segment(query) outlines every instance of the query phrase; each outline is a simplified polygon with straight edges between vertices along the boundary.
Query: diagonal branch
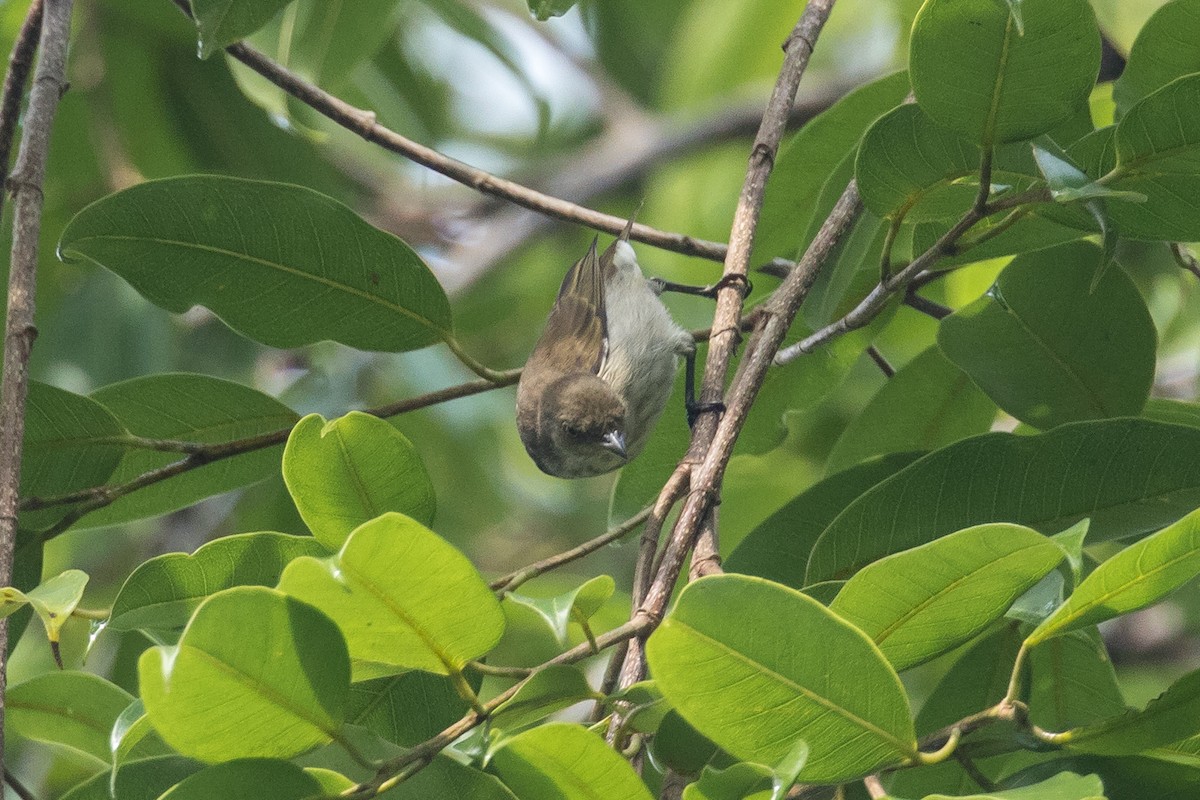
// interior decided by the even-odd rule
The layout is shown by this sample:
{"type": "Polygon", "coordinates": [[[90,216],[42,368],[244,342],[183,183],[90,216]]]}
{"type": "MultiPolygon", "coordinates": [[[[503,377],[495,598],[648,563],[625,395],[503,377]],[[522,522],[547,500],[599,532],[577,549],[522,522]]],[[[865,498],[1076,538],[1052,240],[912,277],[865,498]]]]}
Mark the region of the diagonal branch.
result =
{"type": "MultiPolygon", "coordinates": [[[[46,0],[45,9],[35,0],[14,46],[0,108],[0,170],[7,172],[8,154],[33,50],[33,42],[40,29],[39,55],[16,164],[6,183],[14,195],[13,239],[11,252],[3,368],[0,390],[0,585],[11,585],[16,532],[18,496],[28,382],[29,361],[36,330],[34,323],[36,278],[43,197],[42,189],[53,121],[60,97],[66,88],[65,75],[72,0],[46,0]]],[[[0,697],[6,685],[7,624],[0,621],[0,697]]],[[[0,734],[0,763],[3,763],[3,740],[0,734]]],[[[3,722],[3,706],[0,702],[0,730],[3,722]]]]}

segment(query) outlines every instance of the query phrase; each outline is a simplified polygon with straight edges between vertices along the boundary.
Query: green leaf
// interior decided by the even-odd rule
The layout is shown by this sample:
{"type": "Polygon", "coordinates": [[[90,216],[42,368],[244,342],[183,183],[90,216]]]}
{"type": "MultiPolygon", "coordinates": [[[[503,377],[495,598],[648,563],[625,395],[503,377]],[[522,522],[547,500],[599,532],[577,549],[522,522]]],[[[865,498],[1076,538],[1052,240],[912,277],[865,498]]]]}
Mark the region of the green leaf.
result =
{"type": "MultiPolygon", "coordinates": [[[[293,410],[271,397],[243,385],[204,375],[167,373],[146,376],[103,387],[92,393],[91,398],[107,407],[131,433],[145,438],[212,444],[223,443],[286,430],[300,418],[293,410]]],[[[202,499],[263,480],[278,473],[282,446],[275,445],[205,464],[115,500],[111,505],[86,515],[75,527],[96,528],[163,514],[192,505],[202,499]]],[[[121,484],[180,460],[184,455],[139,448],[128,448],[108,483],[121,484]]]]}
{"type": "Polygon", "coordinates": [[[335,624],[313,608],[269,588],[237,587],[214,594],[198,607],[176,647],[151,647],[140,656],[138,668],[143,701],[154,727],[179,753],[211,762],[253,757],[289,757],[338,738],[348,691],[350,667],[345,645],[335,624]]]}
{"type": "Polygon", "coordinates": [[[1055,741],[1076,750],[1105,755],[1132,755],[1174,743],[1200,733],[1200,670],[1186,674],[1141,710],[1130,710],[1119,716],[1091,725],[1075,728],[1060,735],[1055,741]]]}
{"type": "Polygon", "coordinates": [[[1040,783],[1019,788],[991,791],[979,794],[949,796],[941,794],[928,795],[924,800],[1105,800],[1104,787],[1099,777],[1095,775],[1082,776],[1071,773],[1062,773],[1040,783]]]}
{"type": "Polygon", "coordinates": [[[1030,657],[1030,670],[1032,678],[1028,703],[1031,722],[1046,730],[1059,731],[1092,723],[1124,713],[1126,706],[1102,640],[1094,627],[1057,637],[1034,649],[1030,657]]]}
{"type": "Polygon", "coordinates": [[[643,733],[656,734],[667,716],[672,710],[669,702],[664,698],[653,679],[636,683],[611,696],[613,700],[617,700],[629,706],[629,710],[625,718],[630,729],[643,733]]]}
{"type": "Polygon", "coordinates": [[[110,787],[115,794],[116,782],[122,768],[134,760],[150,757],[174,754],[157,733],[145,712],[144,704],[140,698],[134,700],[120,715],[114,723],[109,739],[113,767],[111,773],[110,787]]]}
{"type": "Polygon", "coordinates": [[[568,637],[568,626],[572,622],[586,623],[608,600],[615,590],[615,582],[611,576],[601,575],[587,581],[569,592],[551,597],[531,597],[509,592],[505,599],[528,606],[544,618],[559,640],[560,644],[566,644],[568,637]]]}
{"type": "Polygon", "coordinates": [[[1200,572],[1200,509],[1188,515],[1169,527],[1126,548],[1096,568],[1076,589],[1063,605],[1028,636],[1027,645],[1031,647],[1061,633],[1101,622],[1151,605],[1187,583],[1200,572]]]}
{"type": "Polygon", "coordinates": [[[884,766],[905,763],[917,750],[907,699],[896,675],[872,641],[817,602],[797,591],[756,578],[725,574],[701,579],[685,587],[675,608],[647,642],[647,657],[658,686],[682,716],[709,738],[741,760],[772,764],[781,761],[799,740],[807,740],[812,752],[799,777],[810,782],[842,782],[884,766]],[[819,649],[797,646],[797,642],[821,642],[819,649]]]}
{"type": "Polygon", "coordinates": [[[716,745],[700,733],[675,710],[673,709],[665,715],[661,724],[650,741],[650,751],[658,763],[663,764],[682,775],[695,775],[701,772],[705,765],[723,755],[716,745]]]}
{"type": "Polygon", "coordinates": [[[1179,78],[1149,95],[1128,110],[1117,125],[1114,138],[1117,164],[1105,183],[1115,190],[1135,192],[1147,196],[1147,202],[1111,204],[1108,212],[1125,238],[1178,241],[1200,241],[1200,81],[1200,73],[1179,78]]]}
{"type": "Polygon", "coordinates": [[[1022,524],[1047,533],[1060,531],[1085,517],[1092,519],[1088,535],[1093,542],[1147,533],[1171,523],[1200,506],[1200,430],[1139,419],[1118,419],[1065,425],[1035,437],[993,432],[959,442],[924,457],[855,499],[826,529],[811,552],[807,580],[811,583],[847,577],[864,564],[974,525],[1002,521],[1022,524]]]}
{"type": "Polygon", "coordinates": [[[124,631],[139,629],[170,633],[182,629],[194,611],[208,596],[228,588],[247,585],[274,586],[287,563],[301,555],[318,556],[328,554],[326,548],[313,538],[269,532],[260,532],[224,537],[203,545],[192,554],[170,553],[152,558],[138,566],[122,586],[113,605],[108,624],[113,630],[124,631]]]}
{"type": "Polygon", "coordinates": [[[579,726],[565,723],[548,723],[512,737],[493,756],[492,765],[506,785],[522,800],[591,800],[595,798],[621,798],[625,800],[650,800],[651,796],[640,778],[621,755],[609,748],[599,736],[579,726]]]}
{"type": "Polygon", "coordinates": [[[992,0],[927,0],[915,20],[911,38],[910,68],[917,103],[936,121],[965,134],[984,146],[1030,138],[1051,129],[1085,103],[1095,81],[1100,59],[1100,37],[1094,13],[1087,0],[1023,0],[1021,7],[1022,34],[1008,6],[992,0]]]}
{"type": "Polygon", "coordinates": [[[582,671],[576,666],[560,664],[546,667],[538,671],[522,684],[515,695],[497,708],[491,718],[492,725],[502,730],[518,730],[557,712],[583,701],[600,697],[591,687],[582,671]]]}
{"type": "Polygon", "coordinates": [[[826,473],[838,473],[872,456],[889,453],[931,450],[989,430],[996,413],[995,404],[956,366],[934,346],[917,356],[887,381],[862,412],[843,430],[827,460],[826,473]]]}
{"type": "Polygon", "coordinates": [[[41,620],[57,655],[61,629],[81,600],[90,576],[80,570],[71,569],[45,581],[30,591],[23,592],[13,586],[0,589],[0,618],[10,616],[26,604],[30,605],[41,620]]]}
{"type": "Polygon", "coordinates": [[[1055,543],[1030,528],[1004,523],[993,523],[967,529],[870,564],[851,577],[829,608],[871,638],[897,670],[907,669],[935,657],[972,638],[1004,614],[1013,601],[1062,561],[1064,553],[1055,543]]]}
{"type": "Polygon", "coordinates": [[[410,441],[391,424],[380,418],[355,411],[329,422],[316,413],[306,416],[293,429],[283,456],[283,475],[293,499],[304,521],[322,543],[335,550],[341,547],[350,533],[361,524],[386,512],[401,512],[426,525],[432,522],[436,502],[432,485],[420,456],[410,441]]]}
{"type": "Polygon", "coordinates": [[[201,58],[208,58],[214,53],[254,32],[265,24],[292,0],[192,0],[191,4],[199,34],[199,53],[201,58]]]}
{"type": "Polygon", "coordinates": [[[460,763],[449,756],[437,755],[428,766],[381,796],[382,800],[441,800],[445,798],[461,798],[465,800],[517,800],[516,796],[494,776],[460,763]]]}
{"type": "Polygon", "coordinates": [[[202,763],[175,755],[169,755],[141,759],[130,763],[113,777],[108,771],[104,771],[77,785],[61,797],[61,800],[157,800],[165,791],[203,767],[202,763]]]}
{"type": "Polygon", "coordinates": [[[363,350],[400,351],[417,349],[448,338],[452,326],[448,299],[427,266],[405,242],[372,227],[339,202],[304,187],[215,176],[194,176],[146,182],[99,200],[78,213],[63,233],[58,248],[64,258],[83,258],[114,271],[155,304],[179,314],[198,304],[212,309],[228,326],[250,338],[273,347],[290,348],[328,339],[363,350]]]}
{"type": "Polygon", "coordinates": [[[1174,0],[1160,7],[1142,27],[1129,52],[1126,65],[1119,78],[1112,87],[1118,119],[1141,100],[1179,77],[1200,71],[1200,54],[1193,48],[1182,44],[1200,39],[1200,4],[1193,0],[1174,0]]]}
{"type": "Polygon", "coordinates": [[[386,740],[409,748],[435,735],[463,716],[469,709],[467,702],[459,696],[446,677],[415,670],[400,674],[351,684],[346,722],[365,727],[386,740]]]}
{"type": "Polygon", "coordinates": [[[282,590],[321,609],[337,623],[345,635],[352,659],[445,674],[457,674],[467,662],[486,654],[501,639],[505,620],[495,597],[468,559],[461,552],[413,519],[392,512],[362,525],[352,533],[338,555],[322,560],[307,557],[296,559],[286,567],[279,584],[282,590]]]}
{"type": "Polygon", "coordinates": [[[1135,192],[1119,191],[1098,183],[1064,157],[1051,152],[1034,143],[1032,150],[1037,167],[1045,180],[1054,200],[1059,203],[1068,203],[1097,198],[1116,198],[1134,202],[1145,202],[1147,198],[1143,195],[1135,192]]]}
{"type": "Polygon", "coordinates": [[[303,800],[323,793],[321,784],[301,767],[286,761],[264,758],[247,758],[208,767],[188,777],[161,796],[161,800],[211,800],[218,797],[224,800],[303,800]]]}
{"type": "Polygon", "coordinates": [[[770,796],[773,777],[771,770],[763,765],[754,763],[740,762],[723,769],[706,766],[697,781],[685,786],[681,800],[767,800],[770,796]]]}
{"type": "Polygon", "coordinates": [[[1120,269],[1107,269],[1091,291],[1102,253],[1092,244],[1077,242],[1022,255],[1011,261],[985,296],[941,321],[937,342],[950,359],[964,370],[1001,408],[1026,423],[1045,429],[1070,421],[1140,414],[1153,384],[1157,335],[1148,310],[1133,281],[1120,269]],[[1114,363],[1122,364],[1121,370],[1112,369],[1114,363]]]}
{"type": "Polygon", "coordinates": [[[902,453],[868,461],[826,478],[805,490],[753,530],[737,545],[724,564],[724,571],[758,576],[798,589],[806,588],[805,573],[812,548],[823,531],[846,506],[869,489],[913,462],[920,454],[902,453]]]}
{"type": "Polygon", "coordinates": [[[109,734],[122,711],[133,701],[133,697],[119,687],[95,675],[81,672],[58,671],[44,674],[9,688],[5,696],[6,722],[16,732],[27,739],[61,745],[85,753],[105,762],[110,760],[109,734]]]}
{"type": "Polygon", "coordinates": [[[34,381],[30,381],[26,410],[26,423],[23,446],[20,493],[22,497],[42,497],[64,494],[105,484],[121,459],[125,429],[110,411],[94,400],[34,381]]]}
{"type": "Polygon", "coordinates": [[[530,11],[539,21],[546,21],[552,17],[561,16],[566,13],[576,5],[577,0],[527,0],[530,11]]]}
{"type": "Polygon", "coordinates": [[[855,164],[855,174],[865,207],[882,218],[901,217],[913,222],[957,217],[970,207],[978,193],[978,187],[961,180],[979,172],[981,155],[978,145],[958,132],[939,125],[915,104],[905,104],[893,110],[876,121],[864,135],[855,164]]]}

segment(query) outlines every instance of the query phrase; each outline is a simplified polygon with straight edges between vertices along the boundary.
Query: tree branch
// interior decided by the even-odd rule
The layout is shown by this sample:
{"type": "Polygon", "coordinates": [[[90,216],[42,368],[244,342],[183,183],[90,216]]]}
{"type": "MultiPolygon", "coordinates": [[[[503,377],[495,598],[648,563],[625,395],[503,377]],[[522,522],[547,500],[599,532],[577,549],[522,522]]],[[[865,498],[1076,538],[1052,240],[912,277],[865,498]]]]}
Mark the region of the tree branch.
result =
{"type": "MultiPolygon", "coordinates": [[[[36,0],[31,7],[13,49],[0,105],[0,170],[7,172],[8,156],[33,49],[33,42],[40,29],[39,54],[16,163],[5,183],[14,196],[14,214],[2,375],[0,384],[0,585],[11,585],[16,534],[18,498],[30,356],[36,333],[34,322],[36,279],[43,200],[43,182],[53,120],[65,83],[66,56],[70,30],[71,0],[47,0],[44,10],[36,0]]],[[[7,621],[0,622],[0,698],[6,687],[7,649],[7,621]]],[[[3,761],[3,737],[0,733],[0,765],[3,761]]],[[[4,704],[0,700],[0,730],[3,722],[4,704]]]]}

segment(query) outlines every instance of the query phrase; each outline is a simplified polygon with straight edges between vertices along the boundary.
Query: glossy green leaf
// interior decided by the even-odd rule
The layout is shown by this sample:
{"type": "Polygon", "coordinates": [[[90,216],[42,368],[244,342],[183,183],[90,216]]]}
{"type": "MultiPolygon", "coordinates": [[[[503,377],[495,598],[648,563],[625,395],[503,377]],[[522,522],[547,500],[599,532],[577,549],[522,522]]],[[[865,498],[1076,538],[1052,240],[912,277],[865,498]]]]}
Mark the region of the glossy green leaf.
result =
{"type": "Polygon", "coordinates": [[[935,346],[923,352],[899,370],[883,386],[866,407],[842,432],[827,460],[826,473],[840,472],[872,456],[889,453],[928,451],[989,430],[996,414],[996,406],[976,385],[935,346]]]}
{"type": "Polygon", "coordinates": [[[1140,710],[1130,710],[1121,715],[1092,725],[1075,728],[1062,734],[1057,741],[1075,750],[1106,755],[1132,755],[1173,743],[1200,733],[1200,669],[1183,676],[1162,694],[1140,710]]]}
{"type": "Polygon", "coordinates": [[[401,512],[426,525],[432,522],[436,503],[432,485],[419,454],[408,439],[385,420],[360,412],[351,413],[329,422],[316,413],[306,416],[293,429],[283,455],[283,476],[300,514],[317,539],[333,550],[340,548],[354,528],[387,512],[401,512]]]}
{"type": "Polygon", "coordinates": [[[1130,202],[1146,202],[1146,197],[1135,192],[1119,191],[1098,183],[1064,157],[1065,154],[1056,154],[1034,143],[1032,150],[1035,162],[1051,193],[1052,198],[1059,203],[1068,203],[1097,198],[1114,198],[1130,202]]]}
{"type": "Polygon", "coordinates": [[[145,712],[144,704],[140,698],[134,700],[119,716],[113,726],[109,739],[112,763],[110,786],[115,792],[116,782],[121,770],[131,761],[147,758],[173,754],[173,752],[157,734],[145,712]]]}
{"type": "Polygon", "coordinates": [[[579,726],[565,723],[548,723],[517,735],[505,742],[492,758],[492,765],[503,781],[522,800],[591,800],[595,798],[621,798],[625,800],[650,800],[651,796],[640,778],[621,755],[607,746],[599,736],[579,726]]]}
{"type": "Polygon", "coordinates": [[[448,674],[459,672],[466,663],[487,653],[498,641],[505,625],[498,601],[468,559],[458,550],[418,522],[398,513],[388,513],[359,527],[349,536],[339,555],[323,560],[306,557],[294,560],[285,570],[279,584],[282,590],[321,609],[339,624],[355,660],[448,674]]]}
{"type": "Polygon", "coordinates": [[[684,719],[676,710],[672,709],[665,715],[661,724],[650,741],[650,751],[658,763],[666,765],[680,774],[689,775],[699,774],[708,763],[723,755],[720,749],[684,719]]]}
{"type": "Polygon", "coordinates": [[[579,668],[571,665],[560,664],[547,666],[537,672],[519,688],[516,694],[496,709],[491,719],[492,724],[502,730],[516,730],[583,701],[599,697],[598,693],[592,689],[586,677],[579,668]]]}
{"type": "Polygon", "coordinates": [[[1109,214],[1125,238],[1190,242],[1200,239],[1200,83],[1200,73],[1179,78],[1152,93],[1130,108],[1117,124],[1114,137],[1116,165],[1105,184],[1116,190],[1136,192],[1147,197],[1146,203],[1114,203],[1109,205],[1109,214]]]}
{"type": "Polygon", "coordinates": [[[116,720],[133,699],[125,690],[95,675],[71,671],[59,671],[44,674],[9,688],[5,696],[6,724],[15,732],[28,739],[62,745],[87,754],[105,762],[110,760],[109,734],[116,720]]]}
{"type": "Polygon", "coordinates": [[[706,766],[697,781],[684,787],[681,800],[766,800],[770,799],[773,776],[770,769],[760,764],[740,762],[723,769],[706,766]]]}
{"type": "MultiPolygon", "coordinates": [[[[205,375],[168,373],[142,377],[99,388],[90,397],[106,406],[131,433],[147,438],[212,444],[228,442],[286,430],[296,422],[298,415],[279,401],[243,385],[205,375]]],[[[159,515],[192,505],[204,498],[254,483],[278,473],[282,446],[274,445],[204,464],[162,482],[139,489],[84,517],[75,527],[94,528],[159,515]]],[[[130,447],[107,482],[121,484],[180,460],[183,454],[130,447]]]]}
{"type": "Polygon", "coordinates": [[[1106,800],[1102,781],[1095,775],[1078,775],[1071,773],[1062,773],[1038,784],[1011,789],[992,791],[976,794],[951,796],[940,794],[929,795],[923,800],[1106,800]]]}
{"type": "Polygon", "coordinates": [[[460,798],[464,800],[517,800],[516,796],[495,776],[458,762],[449,756],[438,755],[424,769],[381,796],[381,800],[440,800],[444,798],[460,798]]]}
{"type": "Polygon", "coordinates": [[[937,122],[964,133],[984,146],[1033,137],[1051,129],[1084,103],[1095,81],[1100,61],[1100,38],[1094,13],[1087,0],[1023,0],[1021,6],[1022,34],[1008,6],[992,0],[928,0],[917,16],[911,37],[910,68],[914,92],[919,105],[937,122]]]}
{"type": "Polygon", "coordinates": [[[1031,683],[1028,703],[1031,722],[1046,730],[1059,731],[1093,723],[1122,714],[1126,707],[1114,670],[1098,632],[1093,628],[1071,632],[1043,643],[1030,654],[1031,683]]]}
{"type": "Polygon", "coordinates": [[[425,672],[415,670],[352,684],[346,714],[347,723],[363,726],[390,742],[409,747],[433,736],[463,716],[469,709],[468,704],[456,692],[446,677],[425,672]]]}
{"type": "Polygon", "coordinates": [[[428,268],[406,243],[368,225],[343,204],[304,187],[215,176],[194,176],[146,182],[97,201],[77,214],[64,231],[58,248],[65,258],[83,258],[116,272],[152,302],[178,314],[197,304],[211,308],[229,327],[263,344],[286,349],[329,339],[363,350],[400,351],[419,349],[450,335],[451,319],[447,297],[428,268]]]}
{"type": "Polygon", "coordinates": [[[872,641],[817,602],[796,591],[758,578],[726,574],[701,579],[687,585],[674,609],[647,642],[647,653],[652,673],[664,695],[699,731],[741,760],[772,764],[782,760],[799,740],[806,740],[812,750],[800,778],[812,782],[839,782],[912,758],[916,746],[907,699],[896,675],[872,641]],[[797,642],[821,642],[821,648],[797,647],[797,642]]]}
{"type": "Polygon", "coordinates": [[[340,632],[330,620],[310,606],[264,587],[235,587],[210,596],[196,611],[176,646],[150,648],[139,658],[138,669],[143,700],[154,727],[179,753],[214,763],[252,757],[290,757],[338,737],[349,687],[349,659],[340,632]]]}
{"type": "Polygon", "coordinates": [[[303,800],[322,793],[321,784],[301,767],[286,761],[264,758],[247,758],[208,767],[188,777],[161,796],[161,800],[211,800],[218,797],[224,800],[303,800]]]}
{"type": "Polygon", "coordinates": [[[846,506],[869,489],[913,462],[920,454],[902,453],[868,461],[826,478],[805,490],[752,531],[737,545],[724,564],[724,571],[758,576],[798,589],[806,588],[805,575],[810,553],[819,536],[846,506]]]}
{"type": "Polygon", "coordinates": [[[101,772],[76,786],[62,796],[60,800],[157,800],[166,791],[203,767],[200,762],[174,755],[141,759],[131,762],[114,777],[107,771],[101,772]]]}
{"type": "Polygon", "coordinates": [[[1147,403],[1142,413],[1145,418],[1167,423],[1195,427],[1200,427],[1200,404],[1185,401],[1152,397],[1147,403]]]}
{"type": "Polygon", "coordinates": [[[530,12],[540,21],[544,21],[557,16],[561,16],[566,13],[575,6],[577,0],[528,0],[530,12]]]}
{"type": "Polygon", "coordinates": [[[287,563],[301,555],[322,556],[329,552],[315,538],[262,532],[223,537],[203,545],[192,554],[170,553],[155,557],[139,565],[124,583],[114,602],[108,624],[114,630],[125,631],[138,629],[168,632],[181,630],[203,599],[221,590],[244,585],[274,586],[287,563]]]}
{"type": "Polygon", "coordinates": [[[612,699],[623,703],[630,708],[625,718],[631,729],[639,732],[653,734],[658,731],[666,717],[672,710],[669,702],[664,698],[653,679],[636,683],[623,690],[612,695],[612,699]]]}
{"type": "Polygon", "coordinates": [[[960,133],[935,123],[917,104],[904,104],[878,119],[864,135],[855,164],[855,174],[865,207],[882,218],[901,217],[914,222],[929,219],[956,218],[972,205],[979,188],[961,180],[979,172],[981,155],[978,145],[960,133]]]}
{"type": "Polygon", "coordinates": [[[1195,49],[1180,44],[1200,38],[1200,4],[1195,0],[1172,0],[1158,9],[1142,27],[1129,52],[1126,66],[1113,86],[1113,97],[1119,118],[1138,102],[1177,78],[1200,71],[1200,54],[1195,49]]]}
{"type": "Polygon", "coordinates": [[[114,415],[97,401],[31,380],[26,407],[26,424],[23,448],[20,492],[22,497],[52,496],[103,485],[116,468],[124,451],[121,440],[126,431],[114,415]]]}
{"type": "Polygon", "coordinates": [[[61,630],[82,598],[89,576],[81,570],[71,569],[49,579],[25,593],[14,587],[0,588],[0,617],[6,617],[14,613],[26,604],[30,605],[41,620],[51,643],[57,645],[61,630]]]}
{"type": "Polygon", "coordinates": [[[507,594],[506,599],[529,607],[545,618],[550,627],[563,645],[567,642],[569,624],[574,621],[584,623],[606,603],[615,590],[615,583],[612,577],[604,574],[588,580],[571,591],[551,597],[532,597],[514,593],[507,594]]]}
{"type": "Polygon", "coordinates": [[[942,320],[937,340],[944,353],[978,383],[1000,407],[1020,420],[1045,430],[1069,421],[1140,414],[1153,384],[1157,335],[1148,310],[1133,281],[1120,269],[1108,269],[1091,289],[1102,256],[1095,246],[1081,241],[1017,257],[1006,267],[986,296],[942,320]],[[1123,364],[1120,370],[1111,369],[1114,363],[1123,364]]]}
{"type": "Polygon", "coordinates": [[[813,549],[807,577],[809,583],[846,577],[864,564],[974,525],[1002,520],[1056,533],[1085,517],[1092,519],[1088,537],[1094,542],[1146,533],[1171,523],[1200,506],[1200,429],[1137,419],[1116,419],[1065,425],[1035,437],[993,432],[959,442],[924,457],[855,499],[825,530],[813,549]]]}
{"type": "Polygon", "coordinates": [[[199,52],[201,58],[208,58],[214,53],[252,33],[269,21],[272,17],[291,2],[291,0],[192,0],[191,4],[199,34],[199,52]]]}
{"type": "Polygon", "coordinates": [[[1064,559],[1064,552],[1048,538],[1026,527],[1004,523],[993,523],[967,529],[869,564],[849,579],[829,609],[858,628],[876,643],[895,669],[902,670],[924,662],[972,638],[1002,616],[1010,604],[1064,559]]]}
{"type": "Polygon", "coordinates": [[[1200,509],[1188,515],[1169,527],[1126,548],[1100,565],[1080,584],[1063,605],[1028,637],[1027,644],[1031,647],[1063,632],[1095,624],[1151,605],[1187,583],[1200,573],[1200,509]]]}

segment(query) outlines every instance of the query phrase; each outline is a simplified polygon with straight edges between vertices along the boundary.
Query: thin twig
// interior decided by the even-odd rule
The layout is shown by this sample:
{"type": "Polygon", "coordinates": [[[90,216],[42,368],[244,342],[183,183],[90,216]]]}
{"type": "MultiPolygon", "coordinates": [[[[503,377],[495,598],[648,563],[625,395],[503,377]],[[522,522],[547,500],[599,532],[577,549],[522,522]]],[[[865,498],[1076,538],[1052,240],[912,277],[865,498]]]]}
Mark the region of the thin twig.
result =
{"type": "MultiPolygon", "coordinates": [[[[656,621],[661,618],[684,561],[706,516],[713,512],[717,492],[737,435],[777,346],[778,340],[766,352],[752,348],[740,363],[723,418],[714,413],[701,413],[694,427],[691,446],[685,459],[692,463],[690,489],[645,599],[634,611],[656,621]],[[761,370],[755,369],[754,358],[760,361],[761,370]]],[[[724,271],[725,276],[746,276],[767,182],[795,94],[819,34],[834,5],[834,0],[811,0],[784,46],[785,58],[753,146],[745,180],[734,217],[724,271]]],[[[719,293],[699,403],[719,407],[728,366],[741,336],[740,323],[743,295],[734,281],[719,293]]],[[[822,264],[829,251],[816,258],[811,254],[827,240],[830,224],[827,219],[805,258],[792,272],[768,302],[759,331],[774,327],[790,290],[798,307],[800,295],[815,276],[815,261],[822,264]]],[[[644,650],[631,641],[618,684],[621,689],[641,680],[645,671],[644,650]]],[[[856,189],[849,213],[841,201],[831,217],[853,219],[859,205],[856,189]]],[[[796,310],[784,315],[789,324],[796,310]]],[[[781,340],[787,325],[778,333],[781,340]]]]}
{"type": "Polygon", "coordinates": [[[37,800],[36,796],[5,767],[3,774],[4,781],[21,800],[37,800]]]}
{"type": "Polygon", "coordinates": [[[894,367],[874,344],[867,346],[866,352],[885,377],[890,379],[895,376],[896,372],[894,367]]]}
{"type": "Polygon", "coordinates": [[[636,514],[603,534],[573,548],[538,561],[495,580],[490,584],[492,589],[498,593],[513,591],[524,583],[551,570],[584,557],[625,536],[636,528],[649,517],[652,507],[646,507],[636,514]]]}
{"type": "Polygon", "coordinates": [[[863,783],[871,800],[884,800],[887,796],[887,792],[877,775],[868,775],[863,779],[863,783]]]}
{"type": "MultiPolygon", "coordinates": [[[[11,586],[17,522],[17,511],[30,356],[36,333],[34,322],[36,281],[45,169],[53,120],[62,94],[66,89],[65,74],[70,27],[71,0],[47,0],[44,10],[36,1],[31,6],[13,49],[0,104],[0,170],[8,175],[3,184],[14,194],[13,236],[10,260],[2,374],[0,378],[0,585],[11,586]],[[8,156],[36,36],[39,55],[25,118],[19,152],[11,174],[7,174],[8,156]]],[[[7,664],[7,622],[0,622],[0,698],[5,694],[7,664]]],[[[3,727],[4,703],[0,700],[0,731],[3,727]]],[[[3,765],[3,736],[0,732],[0,761],[3,765]]]]}
{"type": "Polygon", "coordinates": [[[910,286],[906,291],[902,302],[917,311],[939,321],[952,314],[953,310],[941,304],[924,297],[915,291],[910,286]]]}

